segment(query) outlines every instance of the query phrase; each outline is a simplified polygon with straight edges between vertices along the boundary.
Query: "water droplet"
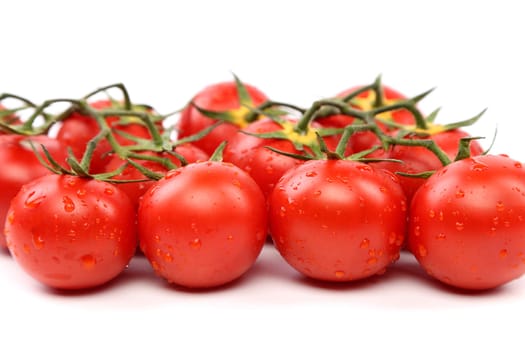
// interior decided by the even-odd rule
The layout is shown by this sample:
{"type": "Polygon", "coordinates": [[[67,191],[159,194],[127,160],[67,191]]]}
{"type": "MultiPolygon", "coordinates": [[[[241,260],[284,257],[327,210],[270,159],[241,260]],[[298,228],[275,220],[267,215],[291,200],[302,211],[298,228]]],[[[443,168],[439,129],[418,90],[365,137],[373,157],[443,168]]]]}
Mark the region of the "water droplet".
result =
{"type": "Polygon", "coordinates": [[[37,249],[42,249],[44,246],[45,242],[43,238],[39,233],[33,232],[32,237],[32,242],[33,246],[37,249]]]}
{"type": "Polygon", "coordinates": [[[13,224],[14,222],[15,214],[14,216],[14,211],[10,210],[12,211],[9,211],[7,217],[7,221],[9,224],[13,224]]]}
{"type": "Polygon", "coordinates": [[[499,212],[501,212],[505,210],[505,209],[504,205],[502,201],[498,201],[496,204],[496,210],[499,212]]]}
{"type": "Polygon", "coordinates": [[[461,231],[464,229],[464,223],[462,222],[456,222],[455,224],[456,230],[461,231]]]}
{"type": "Polygon", "coordinates": [[[62,201],[64,205],[64,210],[67,212],[73,212],[75,209],[75,205],[73,201],[72,201],[70,197],[66,196],[64,196],[62,200],[62,201]]]}
{"type": "Polygon", "coordinates": [[[315,171],[311,171],[309,172],[308,172],[305,174],[307,178],[308,177],[313,177],[317,176],[317,173],[315,171]]]}
{"type": "Polygon", "coordinates": [[[73,177],[69,177],[66,182],[66,183],[69,187],[73,187],[76,186],[77,182],[75,178],[73,177]]]}
{"type": "Polygon", "coordinates": [[[159,243],[160,241],[161,240],[159,235],[154,235],[154,236],[153,238],[156,243],[159,243]]]}
{"type": "Polygon", "coordinates": [[[464,198],[465,194],[463,190],[459,190],[457,191],[456,192],[455,197],[458,198],[464,198]]]}
{"type": "Polygon", "coordinates": [[[488,169],[488,167],[487,165],[483,163],[478,160],[474,160],[473,158],[473,163],[474,163],[471,168],[472,170],[477,172],[484,171],[488,169]]]}
{"type": "Polygon", "coordinates": [[[312,193],[316,196],[320,196],[322,192],[321,190],[317,190],[312,193]]]}
{"type": "Polygon", "coordinates": [[[279,213],[280,217],[284,217],[286,214],[286,208],[283,206],[280,207],[280,211],[279,213]]]}
{"type": "Polygon", "coordinates": [[[436,236],[436,239],[439,240],[445,240],[446,238],[446,234],[442,232],[440,234],[439,232],[436,236]]]}
{"type": "Polygon", "coordinates": [[[415,225],[414,231],[414,235],[416,236],[420,236],[421,232],[421,228],[418,224],[416,227],[415,225]]]}
{"type": "Polygon", "coordinates": [[[237,179],[233,179],[232,182],[233,185],[239,188],[241,188],[241,184],[239,180],[237,179]]]}
{"type": "Polygon", "coordinates": [[[388,238],[388,243],[392,245],[393,243],[394,245],[397,239],[397,235],[396,232],[393,232],[393,231],[389,233],[388,238]]]}
{"type": "Polygon", "coordinates": [[[233,239],[233,235],[229,234],[227,237],[228,242],[229,241],[232,241],[233,239]]]}
{"type": "Polygon", "coordinates": [[[151,263],[151,265],[153,269],[156,272],[154,273],[159,273],[160,271],[160,265],[156,262],[158,261],[152,260],[151,263]]]}
{"type": "Polygon", "coordinates": [[[341,279],[344,278],[345,274],[345,272],[343,271],[338,270],[337,272],[336,270],[334,274],[337,279],[341,279]]]}
{"type": "Polygon", "coordinates": [[[356,169],[360,170],[358,171],[371,172],[372,170],[372,168],[368,165],[364,164],[360,164],[356,166],[356,169]]]}
{"type": "Polygon", "coordinates": [[[272,174],[274,170],[272,166],[271,167],[270,165],[266,167],[265,170],[267,174],[272,174]]]}
{"type": "Polygon", "coordinates": [[[369,239],[365,238],[361,241],[360,245],[360,249],[361,248],[365,249],[369,247],[370,242],[369,239]]]}
{"type": "Polygon", "coordinates": [[[39,195],[34,191],[32,191],[26,198],[24,205],[27,208],[34,209],[36,208],[45,200],[46,196],[44,195],[39,195]]]}
{"type": "Polygon", "coordinates": [[[165,179],[170,179],[180,174],[182,172],[178,169],[173,169],[169,171],[165,174],[165,179]]]}
{"type": "Polygon", "coordinates": [[[518,162],[515,162],[514,165],[516,168],[522,168],[522,163],[518,162]]]}
{"type": "Polygon", "coordinates": [[[501,251],[500,249],[499,256],[501,258],[506,258],[508,255],[508,250],[506,249],[502,249],[501,251]]]}
{"type": "Polygon", "coordinates": [[[190,247],[194,249],[198,249],[201,248],[202,244],[201,240],[198,238],[196,238],[189,242],[190,247]]]}
{"type": "Polygon", "coordinates": [[[113,195],[114,193],[114,189],[110,187],[106,187],[104,190],[104,194],[109,195],[113,195]]]}
{"type": "Polygon", "coordinates": [[[88,269],[92,269],[96,264],[96,260],[94,256],[90,254],[83,255],[80,259],[84,268],[88,269]]]}
{"type": "Polygon", "coordinates": [[[424,245],[420,244],[418,246],[418,250],[417,250],[420,257],[424,257],[427,256],[428,252],[427,248],[424,245]]]}
{"type": "Polygon", "coordinates": [[[81,198],[85,196],[86,194],[86,190],[83,188],[81,188],[77,190],[76,193],[79,198],[81,198]]]}
{"type": "Polygon", "coordinates": [[[163,256],[163,260],[168,263],[170,263],[174,261],[173,256],[169,253],[165,253],[163,256]]]}
{"type": "Polygon", "coordinates": [[[23,248],[24,253],[29,254],[30,252],[30,248],[26,243],[25,245],[24,243],[23,248]]]}
{"type": "Polygon", "coordinates": [[[373,265],[377,263],[378,261],[379,260],[375,257],[371,257],[367,259],[367,264],[369,265],[373,265]]]}
{"type": "Polygon", "coordinates": [[[434,218],[436,216],[435,211],[431,209],[428,214],[430,218],[434,218]]]}
{"type": "Polygon", "coordinates": [[[115,247],[113,251],[113,256],[115,256],[115,257],[119,255],[120,253],[120,251],[118,247],[115,247]]]}

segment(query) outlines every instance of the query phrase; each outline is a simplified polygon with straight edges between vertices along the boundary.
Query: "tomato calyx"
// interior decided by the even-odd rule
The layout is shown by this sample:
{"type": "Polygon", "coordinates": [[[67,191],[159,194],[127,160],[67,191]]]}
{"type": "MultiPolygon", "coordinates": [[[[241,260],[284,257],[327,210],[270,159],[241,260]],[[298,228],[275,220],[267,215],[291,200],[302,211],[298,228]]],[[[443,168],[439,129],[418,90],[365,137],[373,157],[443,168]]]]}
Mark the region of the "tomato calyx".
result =
{"type": "Polygon", "coordinates": [[[194,107],[200,113],[209,118],[219,121],[227,122],[236,125],[240,128],[244,128],[245,127],[257,119],[257,114],[252,113],[252,108],[256,107],[250,94],[244,83],[233,73],[239,103],[239,107],[223,111],[215,111],[203,108],[198,105],[194,102],[190,100],[190,105],[194,107]]]}

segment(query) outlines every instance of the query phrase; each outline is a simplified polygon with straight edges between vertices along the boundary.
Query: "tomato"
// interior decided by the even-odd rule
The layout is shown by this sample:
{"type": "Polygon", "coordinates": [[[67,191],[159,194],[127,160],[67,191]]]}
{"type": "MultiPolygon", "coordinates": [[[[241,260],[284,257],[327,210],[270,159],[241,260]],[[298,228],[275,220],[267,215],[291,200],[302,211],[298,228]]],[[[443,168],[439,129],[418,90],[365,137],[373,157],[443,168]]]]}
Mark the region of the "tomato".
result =
{"type": "MultiPolygon", "coordinates": [[[[81,159],[85,151],[87,143],[100,132],[100,128],[95,118],[76,112],[72,112],[61,124],[56,137],[68,147],[72,149],[73,153],[77,159],[81,159]]],[[[118,116],[105,118],[112,129],[121,131],[140,138],[151,138],[150,134],[146,126],[137,117],[119,117],[118,116]]],[[[104,167],[110,161],[108,154],[112,151],[112,147],[106,139],[102,139],[94,150],[90,168],[91,173],[99,173],[104,171],[104,167]]],[[[92,108],[100,110],[111,108],[123,108],[121,103],[108,100],[100,100],[90,104],[92,108]]],[[[129,145],[134,143],[130,140],[114,131],[114,135],[118,143],[122,145],[129,145]]],[[[162,127],[158,122],[157,127],[162,127]]]]}
{"type": "MultiPolygon", "coordinates": [[[[249,125],[241,132],[232,137],[226,146],[224,152],[224,160],[233,163],[250,174],[261,188],[267,198],[275,186],[275,185],[286,171],[305,161],[280,154],[266,147],[271,147],[287,153],[298,154],[303,153],[296,149],[292,141],[311,143],[316,143],[315,130],[320,127],[317,123],[313,122],[307,135],[299,135],[292,132],[295,121],[291,120],[285,121],[283,126],[269,119],[261,119],[249,125]],[[263,138],[243,133],[261,134],[275,131],[284,131],[290,139],[267,138],[263,138]]],[[[325,140],[329,149],[334,150],[337,145],[337,137],[326,137],[325,140]]],[[[308,146],[304,148],[308,151],[308,146]]]]}
{"type": "Polygon", "coordinates": [[[253,265],[261,250],[266,239],[267,221],[264,197],[256,183],[245,172],[229,163],[208,161],[188,165],[171,171],[162,179],[145,193],[141,200],[138,213],[140,247],[151,264],[156,273],[170,282],[187,288],[203,288],[219,286],[239,278],[253,265]]]}
{"type": "MultiPolygon", "coordinates": [[[[392,121],[400,124],[407,125],[415,124],[414,115],[406,109],[401,109],[382,113],[376,115],[377,124],[384,131],[391,129],[385,125],[381,120],[392,121]]],[[[354,133],[350,140],[350,146],[355,153],[369,149],[378,142],[377,137],[372,131],[362,131],[354,133]]],[[[375,108],[376,94],[371,88],[359,94],[356,98],[352,99],[351,106],[359,110],[368,111],[375,108]]],[[[334,127],[341,128],[352,124],[356,121],[354,117],[340,114],[317,119],[320,124],[325,127],[334,127]]],[[[383,101],[382,106],[387,106],[408,99],[404,95],[388,86],[382,84],[381,88],[383,95],[383,101]]],[[[362,87],[356,86],[341,92],[336,96],[342,98],[362,87]]]]}
{"type": "MultiPolygon", "coordinates": [[[[247,107],[241,105],[237,84],[233,81],[231,82],[223,82],[211,85],[205,88],[194,96],[192,99],[193,104],[189,104],[181,113],[179,122],[177,127],[179,136],[181,138],[193,135],[218,122],[217,121],[202,114],[194,105],[206,110],[217,112],[224,112],[229,114],[231,120],[217,127],[204,137],[199,140],[194,142],[194,144],[209,154],[212,154],[222,141],[228,140],[238,132],[239,128],[245,127],[248,123],[245,119],[246,114],[250,111],[247,107]]],[[[244,85],[251,99],[252,106],[257,106],[269,99],[256,87],[244,83],[244,85]]]]}
{"type": "Polygon", "coordinates": [[[11,204],[6,222],[5,233],[9,250],[16,261],[33,278],[50,287],[62,289],[81,289],[99,286],[111,280],[123,271],[136,250],[137,240],[134,209],[128,197],[115,186],[101,181],[65,175],[50,174],[39,178],[23,186],[19,193],[15,196],[11,204]]]}
{"type": "MultiPolygon", "coordinates": [[[[116,185],[129,196],[133,203],[138,207],[140,198],[150,186],[154,184],[155,180],[150,180],[135,167],[128,164],[120,174],[113,177],[116,180],[135,180],[144,179],[145,181],[136,182],[118,183],[116,185]]],[[[176,147],[174,151],[181,155],[189,163],[208,160],[209,156],[197,147],[191,144],[183,144],[176,147]]],[[[164,175],[169,169],[158,162],[151,160],[141,160],[135,159],[136,162],[150,170],[164,175]]],[[[112,154],[108,163],[105,168],[104,172],[111,172],[126,164],[125,160],[120,158],[117,154],[112,154]]],[[[168,158],[176,167],[181,166],[180,160],[176,157],[167,153],[155,154],[152,152],[141,152],[161,157],[168,158]]]]}
{"type": "MultiPolygon", "coordinates": [[[[28,137],[14,134],[12,135],[0,135],[0,164],[2,164],[2,171],[0,171],[0,229],[3,230],[6,216],[11,199],[15,196],[22,186],[34,179],[50,173],[50,171],[41,164],[30,146],[29,141],[32,141],[39,152],[43,156],[40,146],[42,143],[57,162],[64,166],[66,165],[65,160],[67,156],[65,148],[58,140],[43,135],[28,137]]],[[[6,245],[4,235],[0,235],[0,248],[6,245]]]]}
{"type": "Polygon", "coordinates": [[[387,266],[398,259],[403,242],[407,216],[405,197],[396,177],[392,174],[355,161],[339,160],[311,160],[290,170],[283,176],[270,196],[270,232],[277,249],[286,261],[299,272],[314,279],[329,281],[348,281],[360,279],[384,272],[387,266]]]}
{"type": "Polygon", "coordinates": [[[436,172],[416,193],[411,204],[409,223],[409,247],[421,265],[430,275],[446,284],[460,288],[476,290],[495,288],[521,276],[525,273],[525,171],[522,163],[505,156],[485,155],[463,159],[453,163],[436,172]]]}
{"type": "MultiPolygon", "coordinates": [[[[437,156],[431,151],[424,147],[420,146],[393,145],[390,149],[382,153],[376,153],[371,156],[377,156],[381,154],[379,157],[400,160],[402,163],[388,161],[375,163],[371,164],[375,167],[379,167],[394,172],[398,172],[410,174],[416,174],[439,169],[443,167],[443,165],[437,156]]],[[[454,160],[458,152],[460,139],[470,137],[468,133],[460,129],[451,130],[434,133],[427,137],[420,137],[420,139],[430,139],[434,140],[438,147],[447,155],[450,160],[454,160]]],[[[425,182],[424,178],[400,176],[400,181],[409,202],[420,186],[425,182]]],[[[484,152],[478,141],[474,140],[470,142],[470,151],[472,156],[480,155],[484,152]]],[[[419,137],[411,137],[415,140],[419,137]]]]}

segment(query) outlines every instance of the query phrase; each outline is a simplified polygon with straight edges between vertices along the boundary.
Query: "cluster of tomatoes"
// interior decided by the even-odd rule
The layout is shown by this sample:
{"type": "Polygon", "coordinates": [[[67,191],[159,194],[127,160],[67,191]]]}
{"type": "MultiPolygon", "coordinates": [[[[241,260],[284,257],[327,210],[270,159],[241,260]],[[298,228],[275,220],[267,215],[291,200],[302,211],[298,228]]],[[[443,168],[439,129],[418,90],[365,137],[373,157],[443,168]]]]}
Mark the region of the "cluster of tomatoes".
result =
{"type": "Polygon", "coordinates": [[[409,99],[379,81],[346,90],[332,98],[320,99],[307,108],[269,99],[262,91],[235,78],[231,81],[210,85],[195,95],[180,113],[162,116],[150,106],[133,104],[125,87],[119,84],[99,89],[79,99],[53,99],[37,105],[27,99],[9,94],[0,95],[0,161],[4,167],[0,175],[0,221],[3,225],[0,242],[29,275],[50,287],[64,289],[90,288],[106,283],[121,273],[138,250],[145,255],[156,273],[171,283],[190,288],[208,288],[232,282],[251,268],[269,237],[286,262],[306,276],[325,281],[352,281],[382,273],[399,258],[402,248],[411,251],[428,274],[449,285],[467,289],[489,289],[506,283],[525,274],[525,174],[522,163],[503,155],[490,155],[464,129],[482,115],[449,126],[435,123],[437,111],[425,116],[416,105],[427,93],[409,99]],[[106,93],[113,88],[121,91],[123,97],[116,100],[106,93]],[[55,105],[67,107],[51,111],[55,105]]]}

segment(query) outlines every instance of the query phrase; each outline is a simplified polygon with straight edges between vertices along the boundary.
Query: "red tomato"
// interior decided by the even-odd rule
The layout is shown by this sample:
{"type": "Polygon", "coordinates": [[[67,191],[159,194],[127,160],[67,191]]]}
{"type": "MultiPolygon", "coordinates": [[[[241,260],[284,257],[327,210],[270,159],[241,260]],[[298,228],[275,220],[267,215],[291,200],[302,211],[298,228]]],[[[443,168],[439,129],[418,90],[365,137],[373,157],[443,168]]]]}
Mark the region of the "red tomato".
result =
{"type": "Polygon", "coordinates": [[[293,169],[283,176],[270,196],[270,231],[276,247],[285,260],[298,271],[311,278],[329,281],[346,281],[355,280],[382,273],[389,264],[398,259],[403,242],[406,223],[406,204],[405,197],[396,177],[392,174],[358,162],[342,160],[311,160],[293,169]]]}
{"type": "MultiPolygon", "coordinates": [[[[127,165],[121,174],[113,177],[113,179],[120,180],[134,180],[143,179],[146,181],[137,182],[117,183],[116,185],[129,196],[133,203],[138,207],[140,199],[149,187],[156,182],[153,180],[147,180],[148,178],[132,165],[127,165]]],[[[209,159],[208,155],[197,147],[191,144],[183,144],[176,147],[175,152],[179,153],[188,163],[192,163],[209,159]]],[[[150,160],[134,160],[139,164],[154,172],[164,174],[169,170],[158,162],[150,160]]],[[[108,163],[105,168],[105,172],[112,172],[127,163],[122,159],[116,154],[112,154],[108,163]]],[[[176,157],[164,152],[161,156],[170,159],[175,166],[181,166],[180,160],[176,157]]],[[[154,155],[151,151],[147,153],[154,155]]]]}
{"type": "MultiPolygon", "coordinates": [[[[57,140],[44,135],[28,137],[20,135],[0,135],[0,164],[2,164],[2,171],[0,171],[0,229],[4,229],[4,223],[11,199],[14,197],[23,185],[38,177],[49,174],[51,172],[41,164],[30,146],[29,141],[32,141],[41,155],[44,155],[39,145],[43,144],[55,159],[65,167],[65,161],[67,154],[64,146],[57,140]]],[[[0,247],[5,247],[5,239],[4,235],[0,235],[0,247]]]]}
{"type": "Polygon", "coordinates": [[[411,204],[409,223],[409,247],[423,268],[433,277],[449,285],[466,289],[487,289],[499,286],[525,274],[525,171],[521,163],[505,156],[485,155],[461,160],[453,163],[435,173],[416,193],[411,204]]]}
{"type": "MultiPolygon", "coordinates": [[[[201,139],[193,143],[209,154],[212,154],[222,141],[228,140],[237,133],[238,129],[244,127],[248,124],[244,118],[249,111],[246,107],[242,106],[240,100],[236,83],[232,82],[223,82],[208,86],[193,97],[192,102],[200,108],[211,111],[220,112],[228,112],[231,116],[233,120],[217,127],[207,135],[201,139]]],[[[190,104],[182,111],[177,129],[179,134],[179,138],[181,138],[193,135],[214,124],[218,121],[208,117],[197,110],[194,106],[190,104]]],[[[252,100],[253,106],[257,106],[269,99],[260,90],[248,84],[244,84],[252,100]]]]}
{"type": "Polygon", "coordinates": [[[170,172],[147,191],[140,203],[138,214],[140,248],[148,259],[156,273],[170,282],[189,288],[202,288],[219,286],[234,280],[241,276],[253,265],[261,250],[265,241],[267,229],[267,221],[264,197],[257,185],[246,173],[231,164],[207,161],[188,165],[170,172]]]}
{"type": "MultiPolygon", "coordinates": [[[[419,146],[413,146],[393,145],[388,151],[371,155],[376,156],[400,160],[402,163],[388,161],[375,163],[372,163],[373,166],[389,170],[394,173],[399,172],[411,174],[415,174],[440,169],[443,165],[437,156],[431,151],[426,148],[419,146]]],[[[427,138],[434,140],[439,147],[446,153],[450,160],[454,160],[458,152],[460,139],[471,136],[461,129],[454,129],[449,131],[439,132],[431,135],[427,138]]],[[[419,187],[425,182],[425,178],[417,178],[404,176],[400,176],[400,182],[409,202],[419,187]]],[[[473,140],[470,144],[470,151],[472,156],[481,155],[483,151],[482,147],[477,141],[473,140]]]]}
{"type": "MultiPolygon", "coordinates": [[[[87,143],[100,132],[100,128],[96,120],[93,117],[74,112],[62,122],[57,134],[57,138],[68,147],[71,148],[76,158],[81,159],[85,151],[87,143]]],[[[119,130],[140,138],[151,138],[150,134],[148,130],[137,117],[108,117],[106,120],[113,130],[119,130]]],[[[97,146],[93,154],[90,169],[91,173],[99,173],[104,171],[104,167],[110,160],[108,155],[112,150],[111,146],[108,141],[104,139],[97,146]]],[[[102,100],[91,103],[91,107],[100,110],[111,108],[123,108],[120,103],[107,100],[102,100]]],[[[122,145],[129,145],[134,143],[131,140],[122,136],[115,132],[114,135],[118,143],[122,145]]],[[[160,128],[160,124],[156,125],[160,128]]]]}
{"type": "Polygon", "coordinates": [[[134,208],[126,195],[113,185],[101,181],[65,175],[51,174],[37,179],[25,185],[12,201],[6,223],[5,231],[8,247],[13,257],[28,274],[45,285],[61,289],[79,289],[95,287],[107,282],[122,272],[134,254],[137,244],[134,208]]]}
{"type": "MultiPolygon", "coordinates": [[[[261,188],[267,198],[275,186],[275,185],[286,171],[305,161],[293,158],[289,156],[280,154],[267,148],[268,146],[288,153],[297,154],[301,154],[289,140],[273,138],[261,138],[240,132],[231,138],[224,150],[224,160],[232,163],[244,170],[253,178],[261,188]]],[[[244,131],[255,134],[259,134],[281,130],[285,131],[291,140],[302,142],[302,141],[316,143],[315,129],[320,127],[316,122],[312,123],[310,130],[307,135],[300,136],[291,132],[296,121],[287,121],[284,127],[275,122],[270,119],[261,119],[247,126],[244,131]]],[[[330,150],[335,150],[337,143],[337,137],[326,137],[325,141],[330,150]]]]}

